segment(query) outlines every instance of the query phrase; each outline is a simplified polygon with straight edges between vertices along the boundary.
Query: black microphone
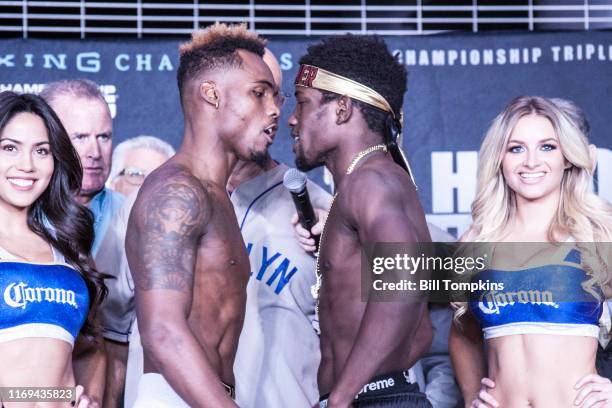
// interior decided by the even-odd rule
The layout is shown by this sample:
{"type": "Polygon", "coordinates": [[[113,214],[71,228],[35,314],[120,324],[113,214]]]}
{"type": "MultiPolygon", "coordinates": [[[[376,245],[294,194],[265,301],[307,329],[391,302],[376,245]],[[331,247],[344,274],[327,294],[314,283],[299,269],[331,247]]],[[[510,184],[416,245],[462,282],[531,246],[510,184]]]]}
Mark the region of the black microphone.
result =
{"type": "MultiPolygon", "coordinates": [[[[300,224],[309,231],[317,222],[316,216],[310,200],[307,188],[307,178],[305,174],[294,168],[290,168],[285,173],[283,179],[283,184],[290,192],[297,211],[300,224]]],[[[313,236],[315,242],[315,246],[318,250],[320,235],[313,236]]]]}

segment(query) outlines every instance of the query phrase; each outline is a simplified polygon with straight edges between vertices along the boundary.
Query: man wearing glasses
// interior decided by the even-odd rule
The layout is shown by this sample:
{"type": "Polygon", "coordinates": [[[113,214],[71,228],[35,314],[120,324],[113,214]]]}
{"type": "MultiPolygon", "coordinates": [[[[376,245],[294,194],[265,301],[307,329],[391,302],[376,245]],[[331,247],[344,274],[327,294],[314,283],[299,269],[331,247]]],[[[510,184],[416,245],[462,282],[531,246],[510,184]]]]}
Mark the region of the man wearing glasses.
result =
{"type": "Polygon", "coordinates": [[[109,187],[127,197],[139,188],[142,184],[146,176],[176,153],[174,148],[166,142],[156,137],[143,135],[128,139],[122,142],[115,147],[112,158],[112,165],[109,178],[109,187]]]}

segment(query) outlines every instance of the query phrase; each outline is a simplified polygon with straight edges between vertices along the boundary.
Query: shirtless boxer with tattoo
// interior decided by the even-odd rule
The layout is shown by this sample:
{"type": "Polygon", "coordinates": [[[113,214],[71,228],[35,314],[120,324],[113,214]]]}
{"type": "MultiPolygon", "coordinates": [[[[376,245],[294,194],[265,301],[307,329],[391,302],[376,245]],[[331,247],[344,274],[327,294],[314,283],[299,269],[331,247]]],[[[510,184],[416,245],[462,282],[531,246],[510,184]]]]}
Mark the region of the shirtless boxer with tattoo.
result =
{"type": "Polygon", "coordinates": [[[431,326],[424,302],[361,302],[361,251],[364,244],[379,242],[430,242],[426,221],[407,163],[396,143],[400,124],[400,113],[406,86],[406,71],[389,52],[381,38],[350,36],[328,38],[309,48],[307,53],[300,61],[301,66],[296,79],[297,107],[288,121],[293,130],[296,165],[303,171],[324,165],[332,172],[336,189],[336,194],[322,234],[318,264],[321,280],[319,301],[321,357],[318,379],[322,407],[431,407],[406,371],[428,348],[432,337],[431,326]]]}
{"type": "Polygon", "coordinates": [[[183,142],[177,154],[148,176],[140,191],[130,216],[126,240],[127,257],[135,283],[137,316],[144,352],[144,375],[140,381],[135,407],[221,407],[236,406],[232,400],[234,379],[233,364],[244,316],[246,291],[250,268],[246,250],[226,188],[227,180],[238,159],[255,161],[263,159],[276,129],[279,113],[275,98],[278,91],[271,72],[262,59],[266,42],[242,26],[217,25],[193,33],[191,42],[181,45],[177,76],[185,123],[183,142]]]}

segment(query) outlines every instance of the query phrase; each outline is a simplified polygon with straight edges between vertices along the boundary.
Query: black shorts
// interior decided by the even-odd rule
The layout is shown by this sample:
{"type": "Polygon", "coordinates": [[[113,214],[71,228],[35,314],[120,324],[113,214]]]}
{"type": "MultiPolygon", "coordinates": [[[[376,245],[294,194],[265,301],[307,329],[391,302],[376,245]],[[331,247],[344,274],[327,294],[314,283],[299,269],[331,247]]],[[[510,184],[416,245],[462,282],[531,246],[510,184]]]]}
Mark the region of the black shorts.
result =
{"type": "MultiPolygon", "coordinates": [[[[354,400],[352,406],[356,408],[398,408],[402,407],[425,408],[432,408],[431,404],[423,393],[419,391],[418,384],[411,382],[407,371],[400,371],[389,374],[377,376],[364,386],[354,400]]],[[[324,395],[320,400],[319,404],[320,408],[326,408],[328,395],[324,395]]]]}
{"type": "Polygon", "coordinates": [[[602,376],[612,380],[612,350],[609,346],[604,350],[599,344],[596,357],[596,367],[598,374],[602,376]]]}

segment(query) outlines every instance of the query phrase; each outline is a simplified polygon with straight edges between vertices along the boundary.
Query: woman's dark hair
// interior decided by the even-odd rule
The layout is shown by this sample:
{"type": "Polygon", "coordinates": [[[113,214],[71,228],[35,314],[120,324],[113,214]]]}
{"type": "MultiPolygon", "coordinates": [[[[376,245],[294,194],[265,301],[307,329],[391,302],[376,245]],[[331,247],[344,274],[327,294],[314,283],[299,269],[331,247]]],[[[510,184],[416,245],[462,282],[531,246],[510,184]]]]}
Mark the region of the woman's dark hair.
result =
{"type": "Polygon", "coordinates": [[[19,94],[7,91],[0,93],[0,132],[13,117],[20,113],[33,113],[43,120],[48,133],[50,148],[54,163],[54,170],[48,186],[43,193],[29,208],[27,220],[29,228],[38,235],[49,242],[63,254],[68,264],[72,265],[82,276],[88,288],[90,300],[90,312],[81,332],[88,336],[95,336],[99,330],[94,321],[97,309],[106,295],[107,291],[104,281],[105,275],[98,272],[95,268],[91,253],[94,238],[93,215],[87,208],[76,201],[76,197],[81,187],[82,177],[82,170],[79,157],[58,117],[48,104],[39,96],[28,94],[19,94]]]}

